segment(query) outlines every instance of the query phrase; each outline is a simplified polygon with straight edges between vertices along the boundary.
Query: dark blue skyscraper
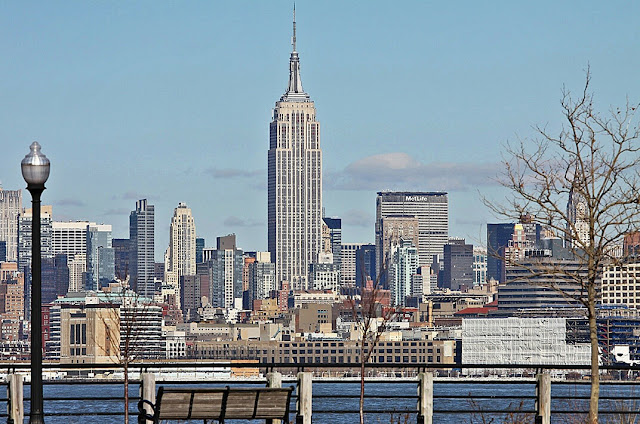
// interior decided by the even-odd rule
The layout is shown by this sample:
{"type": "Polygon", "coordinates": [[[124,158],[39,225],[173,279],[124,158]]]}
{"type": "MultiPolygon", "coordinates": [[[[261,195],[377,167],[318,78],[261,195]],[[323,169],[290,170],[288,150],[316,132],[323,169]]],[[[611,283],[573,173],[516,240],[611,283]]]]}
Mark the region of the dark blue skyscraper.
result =
{"type": "Polygon", "coordinates": [[[375,245],[371,244],[366,244],[359,247],[356,252],[356,286],[359,287],[369,279],[376,281],[376,254],[375,245]]]}
{"type": "Polygon", "coordinates": [[[205,244],[205,239],[203,238],[196,237],[196,264],[204,262],[203,261],[203,251],[205,244]]]}
{"type": "Polygon", "coordinates": [[[131,212],[130,217],[130,239],[131,247],[130,272],[131,278],[130,283],[135,288],[137,293],[145,297],[153,297],[155,289],[154,280],[154,273],[155,227],[154,206],[149,204],[146,199],[142,199],[136,202],[136,210],[131,212]]]}

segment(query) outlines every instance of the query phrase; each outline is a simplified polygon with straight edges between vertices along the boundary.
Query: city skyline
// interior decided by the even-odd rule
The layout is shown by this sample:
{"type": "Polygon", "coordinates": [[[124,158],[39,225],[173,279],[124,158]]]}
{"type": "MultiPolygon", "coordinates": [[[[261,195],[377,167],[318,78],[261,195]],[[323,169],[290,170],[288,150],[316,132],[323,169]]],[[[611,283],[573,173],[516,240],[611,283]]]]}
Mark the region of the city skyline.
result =
{"type": "MultiPolygon", "coordinates": [[[[129,213],[135,201],[147,197],[156,207],[156,261],[160,261],[168,240],[173,207],[181,201],[192,207],[199,234],[211,244],[216,236],[236,232],[240,248],[266,251],[266,142],[273,99],[282,94],[290,45],[291,3],[157,5],[143,2],[132,5],[41,4],[30,8],[15,4],[2,5],[0,53],[11,59],[0,71],[2,92],[0,178],[6,191],[25,187],[18,168],[30,142],[38,139],[54,167],[42,203],[53,205],[53,220],[85,220],[113,224],[113,238],[127,238],[129,213]]],[[[591,64],[596,99],[603,110],[637,94],[638,30],[631,19],[640,12],[637,4],[528,5],[484,6],[471,4],[466,8],[408,2],[404,7],[372,2],[367,10],[351,4],[298,2],[298,39],[307,91],[313,94],[323,127],[324,203],[327,215],[342,217],[344,242],[373,242],[377,190],[448,191],[450,199],[450,236],[462,236],[475,245],[484,236],[483,222],[495,221],[480,204],[476,190],[495,192],[487,181],[496,171],[502,141],[532,135],[531,124],[558,126],[561,88],[581,90],[586,65],[591,64]]]]}

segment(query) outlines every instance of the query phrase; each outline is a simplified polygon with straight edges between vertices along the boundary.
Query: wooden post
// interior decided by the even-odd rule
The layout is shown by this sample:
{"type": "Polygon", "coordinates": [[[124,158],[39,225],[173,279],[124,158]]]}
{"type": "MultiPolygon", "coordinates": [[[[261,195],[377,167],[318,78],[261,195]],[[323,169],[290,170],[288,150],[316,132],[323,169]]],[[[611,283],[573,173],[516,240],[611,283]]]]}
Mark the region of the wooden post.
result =
{"type": "MultiPolygon", "coordinates": [[[[142,400],[147,400],[154,404],[155,404],[156,400],[155,377],[154,373],[142,373],[141,375],[140,396],[142,400]]],[[[150,406],[145,404],[144,407],[145,411],[153,416],[153,412],[150,406]]],[[[152,424],[151,420],[144,421],[148,424],[152,424]]]]}
{"type": "Polygon", "coordinates": [[[298,390],[297,409],[296,424],[312,424],[312,372],[298,372],[298,390]]]}
{"type": "Polygon", "coordinates": [[[22,375],[12,373],[8,375],[7,380],[8,384],[7,389],[8,401],[8,419],[7,423],[18,424],[22,424],[24,420],[23,397],[23,379],[22,375]]]}
{"type": "MultiPolygon", "coordinates": [[[[278,372],[272,372],[267,374],[267,386],[270,388],[282,388],[282,374],[278,372]]],[[[281,424],[283,420],[275,419],[267,420],[267,424],[281,424]]],[[[287,416],[287,422],[289,421],[287,416]]]]}
{"type": "Polygon", "coordinates": [[[419,386],[418,384],[418,424],[433,424],[433,372],[423,372],[418,375],[419,386]]]}
{"type": "Polygon", "coordinates": [[[535,424],[550,424],[551,410],[551,380],[549,372],[544,372],[537,375],[536,394],[536,415],[535,424]]]}

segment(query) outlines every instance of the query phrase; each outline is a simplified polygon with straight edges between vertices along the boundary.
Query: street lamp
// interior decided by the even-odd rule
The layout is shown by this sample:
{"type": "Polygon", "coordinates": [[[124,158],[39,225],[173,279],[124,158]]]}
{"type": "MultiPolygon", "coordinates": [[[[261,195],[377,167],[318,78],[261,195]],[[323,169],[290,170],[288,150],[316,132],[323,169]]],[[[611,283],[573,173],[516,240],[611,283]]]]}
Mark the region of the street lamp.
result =
{"type": "Polygon", "coordinates": [[[50,160],[40,151],[41,147],[39,143],[34,141],[30,146],[30,152],[21,162],[22,175],[27,184],[27,190],[31,193],[32,199],[32,264],[31,307],[31,379],[30,424],[39,424],[44,423],[43,404],[42,360],[42,330],[41,307],[41,203],[40,199],[50,172],[50,160]]]}

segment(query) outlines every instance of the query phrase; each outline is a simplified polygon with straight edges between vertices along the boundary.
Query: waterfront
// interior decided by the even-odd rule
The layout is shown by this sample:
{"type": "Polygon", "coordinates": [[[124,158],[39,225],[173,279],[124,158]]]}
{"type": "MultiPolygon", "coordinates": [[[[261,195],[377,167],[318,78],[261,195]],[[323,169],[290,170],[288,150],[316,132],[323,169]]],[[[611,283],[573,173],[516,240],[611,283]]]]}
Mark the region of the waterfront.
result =
{"type": "MultiPolygon", "coordinates": [[[[434,385],[434,424],[479,423],[483,417],[495,417],[497,422],[503,422],[504,414],[482,411],[516,410],[518,415],[529,418],[528,422],[533,422],[535,386],[533,382],[510,383],[484,382],[478,381],[468,382],[464,379],[448,380],[437,380],[434,385]]],[[[102,384],[94,382],[76,383],[58,382],[54,384],[44,384],[45,412],[48,424],[68,424],[94,422],[109,424],[123,423],[122,415],[108,416],[96,416],[97,414],[123,413],[123,388],[121,384],[102,384]],[[69,416],[63,414],[85,414],[82,416],[69,416]]],[[[400,379],[396,381],[372,382],[366,384],[365,410],[385,412],[367,414],[367,423],[390,423],[392,415],[402,422],[416,423],[417,384],[400,379]]],[[[313,423],[346,424],[357,422],[357,413],[341,413],[340,411],[358,411],[359,384],[355,382],[344,382],[314,380],[313,391],[313,423]]],[[[554,381],[552,385],[552,411],[564,411],[569,413],[552,415],[552,423],[562,423],[580,416],[575,412],[587,409],[587,400],[582,398],[588,396],[589,388],[587,384],[554,381]]],[[[628,384],[605,384],[602,388],[601,410],[638,410],[638,387],[628,384]]],[[[137,399],[131,399],[129,408],[132,412],[131,423],[136,422],[136,409],[137,399]]],[[[130,384],[130,396],[137,396],[139,384],[130,384]]],[[[633,416],[629,423],[640,423],[640,419],[633,416]]],[[[29,386],[25,384],[25,398],[29,397],[29,386]]],[[[229,383],[211,383],[210,386],[223,386],[229,383]]],[[[28,401],[25,401],[25,411],[29,410],[28,401]]],[[[285,379],[284,386],[293,384],[285,379]]],[[[236,385],[247,386],[248,381],[236,385]]],[[[199,388],[209,384],[198,384],[199,388]]],[[[159,382],[158,385],[171,385],[159,382]]]]}

